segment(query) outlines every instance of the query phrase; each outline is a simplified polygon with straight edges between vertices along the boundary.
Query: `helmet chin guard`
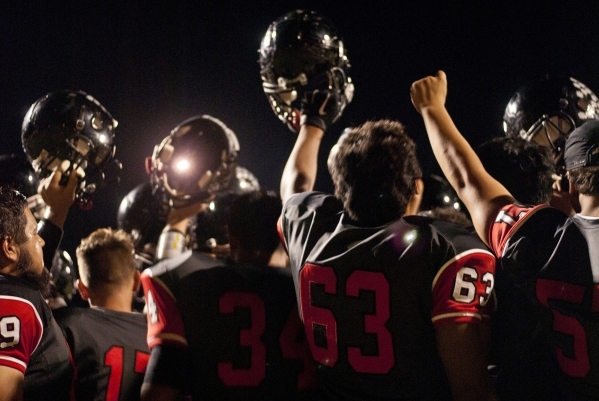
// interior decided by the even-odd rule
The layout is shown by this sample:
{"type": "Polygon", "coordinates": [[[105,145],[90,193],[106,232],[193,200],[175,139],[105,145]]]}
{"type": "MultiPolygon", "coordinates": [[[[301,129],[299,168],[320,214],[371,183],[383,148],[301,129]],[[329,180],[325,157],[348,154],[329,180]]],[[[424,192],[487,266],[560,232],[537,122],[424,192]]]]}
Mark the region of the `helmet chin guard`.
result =
{"type": "Polygon", "coordinates": [[[234,174],[239,150],[239,144],[236,136],[226,125],[216,118],[206,115],[189,118],[177,126],[171,132],[160,144],[156,146],[148,166],[154,193],[158,192],[172,207],[178,208],[186,206],[196,202],[206,201],[213,195],[222,190],[227,188],[234,174]]]}
{"type": "Polygon", "coordinates": [[[332,121],[338,120],[346,106],[353,100],[354,86],[349,74],[350,65],[342,39],[338,35],[336,28],[329,19],[313,11],[296,10],[277,19],[269,27],[261,42],[259,53],[260,72],[264,91],[273,110],[279,119],[283,122],[294,132],[299,131],[301,103],[304,94],[318,89],[330,91],[338,105],[339,114],[332,121]]]}
{"type": "Polygon", "coordinates": [[[63,90],[47,94],[33,103],[24,117],[21,136],[23,148],[39,179],[50,176],[54,171],[59,170],[64,174],[62,184],[66,183],[68,176],[73,169],[77,171],[79,181],[76,190],[76,203],[85,208],[91,204],[90,199],[101,186],[105,178],[104,171],[110,161],[120,164],[113,159],[115,151],[114,139],[117,122],[97,100],[87,93],[80,91],[63,90]]]}

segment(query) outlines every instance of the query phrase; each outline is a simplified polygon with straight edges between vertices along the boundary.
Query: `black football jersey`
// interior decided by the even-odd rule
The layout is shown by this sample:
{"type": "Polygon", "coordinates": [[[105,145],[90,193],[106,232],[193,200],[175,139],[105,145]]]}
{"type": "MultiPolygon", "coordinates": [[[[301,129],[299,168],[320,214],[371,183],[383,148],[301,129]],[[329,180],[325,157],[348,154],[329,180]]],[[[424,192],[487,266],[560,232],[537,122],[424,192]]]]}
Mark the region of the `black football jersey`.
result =
{"type": "Polygon", "coordinates": [[[259,265],[225,265],[206,255],[189,251],[178,257],[165,260],[142,274],[142,283],[146,297],[148,313],[148,341],[151,348],[157,345],[169,345],[183,347],[188,351],[190,367],[188,376],[192,400],[295,400],[308,395],[315,386],[315,365],[311,359],[296,305],[292,278],[288,270],[259,265]]]}
{"type": "Polygon", "coordinates": [[[318,362],[322,385],[339,398],[355,400],[384,399],[451,399],[451,393],[436,345],[435,328],[445,324],[486,322],[494,283],[495,258],[478,238],[458,225],[420,216],[409,216],[382,227],[362,227],[353,222],[343,210],[341,203],[332,196],[313,192],[295,195],[286,202],[280,222],[281,235],[288,252],[307,338],[314,358],[318,362]]]}
{"type": "Polygon", "coordinates": [[[493,346],[500,348],[496,355],[499,366],[503,365],[504,378],[498,382],[498,392],[512,396],[517,389],[521,394],[543,394],[539,388],[550,389],[545,399],[599,398],[599,220],[577,216],[571,218],[559,211],[544,205],[533,207],[511,204],[505,206],[498,214],[489,232],[489,242],[500,261],[498,268],[498,319],[493,326],[493,346]]]}
{"type": "Polygon", "coordinates": [[[121,312],[99,307],[82,308],[78,307],[65,307],[52,311],[70,346],[77,371],[75,386],[76,400],[103,401],[118,401],[139,400],[141,387],[149,358],[149,352],[146,340],[147,326],[145,316],[139,313],[121,312]]]}
{"type": "Polygon", "coordinates": [[[74,370],[68,345],[52,315],[51,311],[38,290],[30,286],[19,278],[0,274],[0,365],[11,367],[24,373],[24,400],[41,401],[58,401],[70,399],[74,370]]]}

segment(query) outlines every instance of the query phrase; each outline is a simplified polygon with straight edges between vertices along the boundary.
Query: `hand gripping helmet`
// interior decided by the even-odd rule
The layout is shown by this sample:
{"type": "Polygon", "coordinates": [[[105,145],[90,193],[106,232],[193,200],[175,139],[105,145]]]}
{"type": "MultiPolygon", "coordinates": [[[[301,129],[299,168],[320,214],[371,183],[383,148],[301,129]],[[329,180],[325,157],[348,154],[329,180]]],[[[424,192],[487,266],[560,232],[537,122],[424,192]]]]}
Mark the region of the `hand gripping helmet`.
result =
{"type": "Polygon", "coordinates": [[[260,186],[258,180],[250,171],[243,167],[237,166],[235,170],[235,174],[228,188],[218,193],[215,197],[209,204],[208,208],[197,215],[191,230],[194,236],[191,241],[194,245],[194,248],[199,250],[209,252],[217,245],[223,245],[228,243],[227,230],[226,231],[227,219],[231,204],[241,194],[260,190],[260,186]]]}
{"type": "Polygon", "coordinates": [[[562,158],[565,142],[570,133],[586,121],[599,118],[599,99],[586,85],[571,77],[555,76],[548,76],[526,84],[519,88],[509,101],[505,110],[503,120],[504,130],[508,136],[519,136],[529,141],[534,141],[553,150],[555,161],[559,164],[562,158]]]}
{"type": "Polygon", "coordinates": [[[63,90],[47,94],[33,103],[24,118],[21,137],[24,150],[39,178],[42,179],[50,175],[59,168],[67,175],[74,169],[79,173],[79,183],[76,192],[77,203],[84,206],[104,181],[104,169],[115,153],[114,136],[117,122],[97,100],[84,92],[63,90]]]}
{"type": "Polygon", "coordinates": [[[171,207],[179,208],[197,202],[207,200],[213,195],[222,190],[227,188],[234,174],[239,150],[239,145],[236,135],[226,125],[216,118],[205,115],[190,118],[177,126],[171,132],[154,150],[151,158],[147,163],[147,169],[150,174],[155,193],[159,192],[159,196],[164,196],[171,207]]]}
{"type": "Polygon", "coordinates": [[[346,106],[353,98],[354,86],[349,75],[350,65],[343,42],[338,33],[336,28],[329,19],[313,11],[296,10],[277,19],[269,27],[261,42],[259,53],[259,63],[263,89],[273,110],[280,120],[285,123],[294,132],[298,132],[302,97],[307,90],[327,89],[333,94],[338,106],[338,114],[333,121],[338,119],[346,106]]]}
{"type": "Polygon", "coordinates": [[[166,216],[168,211],[163,207],[163,203],[153,194],[151,183],[149,181],[138,185],[129,192],[121,201],[117,214],[117,226],[131,235],[134,244],[135,252],[135,258],[140,266],[146,265],[150,265],[154,263],[155,250],[161,232],[166,224],[166,216]]]}

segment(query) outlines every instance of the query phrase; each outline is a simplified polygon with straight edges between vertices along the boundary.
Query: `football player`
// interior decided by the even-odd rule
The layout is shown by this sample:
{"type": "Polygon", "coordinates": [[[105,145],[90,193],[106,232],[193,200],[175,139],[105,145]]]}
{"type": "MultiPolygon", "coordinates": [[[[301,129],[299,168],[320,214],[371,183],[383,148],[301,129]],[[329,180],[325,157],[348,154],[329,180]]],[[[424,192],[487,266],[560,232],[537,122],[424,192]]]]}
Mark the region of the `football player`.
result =
{"type": "Polygon", "coordinates": [[[69,349],[51,312],[43,297],[48,286],[49,272],[44,266],[42,248],[45,242],[38,234],[36,220],[28,207],[26,197],[10,187],[0,187],[0,194],[0,373],[0,400],[69,400],[71,384],[74,372],[69,349]]]}
{"type": "Polygon", "coordinates": [[[335,186],[335,196],[311,191],[317,170],[317,157],[320,141],[330,120],[319,112],[329,97],[325,89],[305,96],[301,114],[302,126],[285,168],[281,182],[282,197],[286,200],[280,222],[280,230],[289,256],[301,314],[312,355],[319,366],[318,370],[323,388],[334,399],[454,399],[458,400],[491,399],[493,395],[486,367],[485,338],[488,332],[486,304],[490,306],[494,279],[495,259],[478,238],[457,224],[415,215],[419,206],[419,193],[423,190],[422,174],[415,152],[415,145],[399,122],[386,120],[368,122],[349,131],[333,157],[331,172],[335,186]]]}
{"type": "MultiPolygon", "coordinates": [[[[596,399],[599,395],[596,345],[599,338],[597,291],[598,276],[597,231],[598,204],[597,173],[599,141],[599,121],[587,121],[572,131],[566,140],[563,150],[564,167],[570,183],[570,191],[578,196],[582,212],[572,217],[545,204],[523,205],[498,181],[488,174],[477,155],[455,126],[445,106],[447,94],[447,80],[444,71],[439,71],[436,76],[429,76],[413,83],[411,90],[412,102],[423,118],[434,153],[445,175],[470,212],[477,233],[489,245],[500,260],[498,278],[502,275],[510,278],[521,290],[520,305],[531,311],[528,321],[521,322],[547,340],[546,359],[553,386],[561,390],[549,395],[550,399],[596,399]]],[[[537,399],[538,395],[533,392],[526,395],[527,399],[537,399]]]]}
{"type": "Polygon", "coordinates": [[[152,158],[153,174],[162,174],[154,180],[166,194],[172,207],[157,252],[162,261],[142,273],[142,280],[148,311],[148,340],[151,356],[142,391],[142,400],[176,400],[183,394],[190,394],[192,399],[289,400],[310,399],[314,381],[314,369],[306,343],[302,338],[303,329],[297,313],[293,281],[288,270],[271,268],[268,264],[279,244],[276,223],[281,211],[281,200],[275,195],[262,191],[253,191],[237,196],[229,206],[227,222],[227,237],[230,246],[231,264],[193,247],[184,250],[189,217],[207,208],[218,194],[228,189],[236,166],[238,146],[235,134],[219,120],[209,116],[198,116],[181,123],[163,143],[169,146],[157,147],[152,158]],[[170,191],[176,184],[179,191],[170,191]]]}
{"type": "Polygon", "coordinates": [[[145,316],[132,310],[132,295],[140,289],[140,274],[134,262],[134,246],[130,236],[125,231],[99,228],[82,240],[76,251],[79,274],[77,285],[79,293],[84,300],[88,302],[90,307],[69,307],[55,310],[54,315],[70,347],[77,371],[76,379],[74,383],[76,400],[89,400],[99,398],[106,400],[139,400],[141,387],[149,356],[149,352],[146,340],[147,326],[145,316]]]}

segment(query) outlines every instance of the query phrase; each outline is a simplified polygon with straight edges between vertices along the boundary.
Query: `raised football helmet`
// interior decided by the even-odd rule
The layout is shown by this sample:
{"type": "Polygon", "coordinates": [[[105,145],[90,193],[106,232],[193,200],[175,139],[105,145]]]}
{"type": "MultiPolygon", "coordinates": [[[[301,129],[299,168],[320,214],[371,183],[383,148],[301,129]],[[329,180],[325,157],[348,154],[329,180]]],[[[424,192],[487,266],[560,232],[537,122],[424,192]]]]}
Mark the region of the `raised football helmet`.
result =
{"type": "Polygon", "coordinates": [[[31,105],[23,121],[21,138],[24,150],[38,177],[42,179],[50,175],[59,168],[65,174],[64,181],[73,169],[77,170],[79,182],[76,192],[76,201],[80,206],[88,205],[91,197],[103,183],[105,177],[103,170],[114,156],[115,150],[114,139],[117,122],[111,115],[95,98],[84,92],[64,90],[50,93],[40,98],[31,105]]]}
{"type": "Polygon", "coordinates": [[[165,197],[171,207],[179,208],[199,201],[208,200],[211,196],[224,189],[228,188],[235,171],[239,149],[239,145],[236,135],[221,121],[208,115],[193,117],[183,122],[173,129],[169,135],[158,145],[154,149],[153,154],[146,167],[151,176],[151,181],[154,187],[154,193],[165,197]]]}
{"type": "Polygon", "coordinates": [[[599,99],[585,84],[571,77],[555,76],[547,76],[541,79],[530,82],[520,87],[510,100],[505,110],[503,118],[503,128],[508,136],[519,136],[529,141],[534,141],[551,149],[558,166],[561,162],[566,139],[572,131],[586,121],[599,118],[599,99]]]}
{"type": "Polygon", "coordinates": [[[202,251],[209,252],[217,245],[224,245],[228,243],[226,227],[227,223],[227,218],[231,204],[239,195],[250,192],[256,191],[260,189],[259,181],[250,171],[243,167],[237,166],[235,170],[235,175],[227,189],[219,192],[209,204],[208,208],[197,215],[190,230],[194,235],[191,241],[194,248],[202,251]]]}
{"type": "Polygon", "coordinates": [[[352,100],[354,92],[354,86],[349,75],[350,65],[343,42],[331,20],[313,11],[297,10],[281,16],[270,25],[262,39],[259,51],[259,63],[263,89],[273,110],[279,119],[286,124],[294,132],[298,132],[302,97],[306,92],[321,89],[328,89],[337,103],[337,115],[332,118],[333,123],[339,118],[345,108],[352,100]]]}
{"type": "Polygon", "coordinates": [[[150,181],[138,185],[129,192],[121,201],[117,214],[117,227],[131,234],[135,249],[135,258],[141,271],[143,267],[154,264],[155,250],[160,234],[166,223],[166,218],[168,211],[163,203],[153,193],[150,181]]]}

